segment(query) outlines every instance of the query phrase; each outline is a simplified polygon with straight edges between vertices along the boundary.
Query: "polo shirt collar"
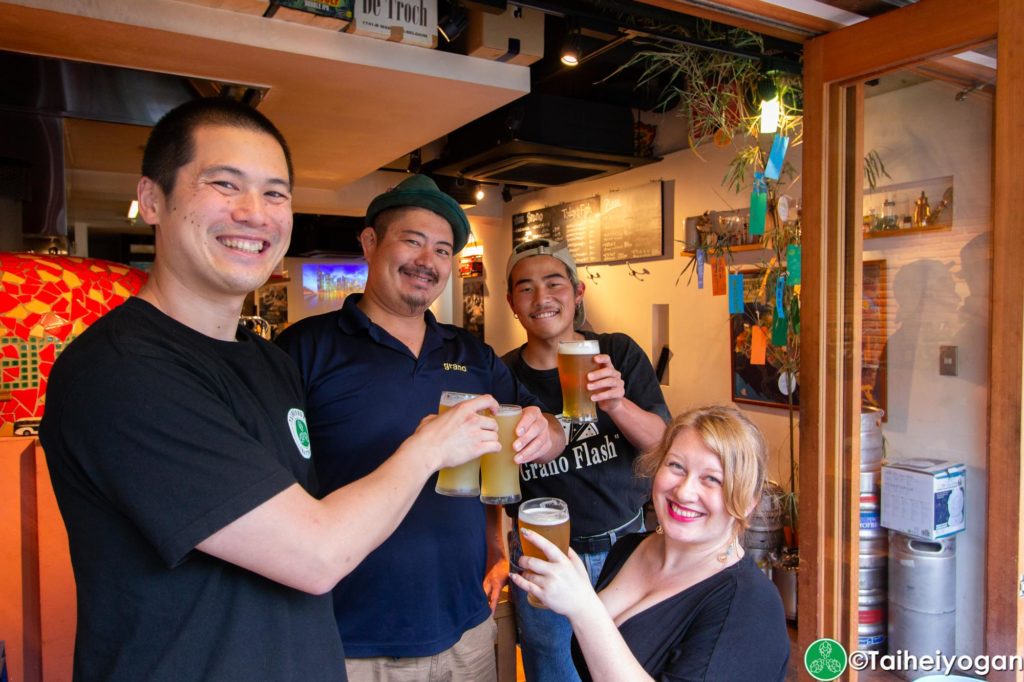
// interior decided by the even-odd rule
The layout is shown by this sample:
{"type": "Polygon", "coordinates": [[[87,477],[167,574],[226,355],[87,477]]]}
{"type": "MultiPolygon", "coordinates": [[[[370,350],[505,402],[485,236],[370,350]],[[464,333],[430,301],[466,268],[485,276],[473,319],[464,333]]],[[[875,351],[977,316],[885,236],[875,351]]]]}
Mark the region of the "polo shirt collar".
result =
{"type": "MultiPolygon", "coordinates": [[[[338,324],[343,332],[352,335],[362,331],[369,333],[376,340],[380,341],[373,332],[373,328],[376,327],[364,312],[357,305],[363,294],[357,293],[346,296],[342,307],[339,311],[338,324]]],[[[438,323],[433,313],[428,309],[424,314],[428,337],[432,334],[438,335],[443,339],[452,339],[457,335],[453,329],[438,323]]]]}

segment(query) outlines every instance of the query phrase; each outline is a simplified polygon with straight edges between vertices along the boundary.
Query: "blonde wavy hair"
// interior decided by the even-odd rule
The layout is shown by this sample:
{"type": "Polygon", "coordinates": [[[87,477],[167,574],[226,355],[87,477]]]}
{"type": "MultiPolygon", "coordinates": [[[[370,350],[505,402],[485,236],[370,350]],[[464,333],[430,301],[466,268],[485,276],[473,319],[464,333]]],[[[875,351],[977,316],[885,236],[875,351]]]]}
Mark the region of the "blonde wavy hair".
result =
{"type": "Polygon", "coordinates": [[[675,417],[668,426],[659,444],[639,457],[633,464],[637,475],[647,478],[653,478],[678,435],[686,428],[692,428],[701,439],[705,446],[719,457],[723,471],[723,495],[727,512],[737,521],[736,533],[742,533],[747,527],[747,516],[760,496],[765,477],[765,466],[767,455],[767,444],[760,430],[740,411],[731,406],[711,405],[690,410],[675,417]]]}

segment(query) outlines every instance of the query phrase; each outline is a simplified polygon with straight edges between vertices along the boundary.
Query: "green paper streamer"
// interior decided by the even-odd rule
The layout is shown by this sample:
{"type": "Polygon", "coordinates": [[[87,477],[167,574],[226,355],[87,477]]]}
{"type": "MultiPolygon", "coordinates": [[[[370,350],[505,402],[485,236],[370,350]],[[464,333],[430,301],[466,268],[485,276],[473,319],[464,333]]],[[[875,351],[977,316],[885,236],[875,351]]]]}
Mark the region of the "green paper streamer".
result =
{"type": "Polygon", "coordinates": [[[763,235],[765,230],[765,225],[767,206],[767,192],[760,192],[756,190],[751,193],[751,198],[749,220],[749,233],[752,235],[763,235]]]}
{"type": "Polygon", "coordinates": [[[771,334],[771,344],[778,347],[783,347],[787,345],[788,339],[787,333],[788,327],[786,318],[776,314],[774,317],[771,334]]]}
{"type": "Polygon", "coordinates": [[[796,244],[789,244],[786,253],[787,271],[788,275],[787,280],[787,284],[792,286],[801,284],[801,246],[796,244]]]}

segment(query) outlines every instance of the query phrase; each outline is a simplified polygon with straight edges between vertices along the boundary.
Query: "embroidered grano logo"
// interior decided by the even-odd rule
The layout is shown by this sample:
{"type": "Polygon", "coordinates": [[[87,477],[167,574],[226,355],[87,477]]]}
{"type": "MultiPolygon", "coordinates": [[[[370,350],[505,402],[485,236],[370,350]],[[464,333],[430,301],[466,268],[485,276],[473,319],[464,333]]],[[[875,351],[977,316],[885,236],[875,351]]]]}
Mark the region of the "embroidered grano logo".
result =
{"type": "Polygon", "coordinates": [[[442,364],[445,371],[451,371],[468,372],[467,367],[463,365],[455,363],[446,362],[442,364]]]}
{"type": "Polygon", "coordinates": [[[309,433],[304,413],[301,409],[293,408],[288,413],[287,418],[289,429],[296,445],[302,457],[309,460],[311,456],[311,447],[309,433]]]}

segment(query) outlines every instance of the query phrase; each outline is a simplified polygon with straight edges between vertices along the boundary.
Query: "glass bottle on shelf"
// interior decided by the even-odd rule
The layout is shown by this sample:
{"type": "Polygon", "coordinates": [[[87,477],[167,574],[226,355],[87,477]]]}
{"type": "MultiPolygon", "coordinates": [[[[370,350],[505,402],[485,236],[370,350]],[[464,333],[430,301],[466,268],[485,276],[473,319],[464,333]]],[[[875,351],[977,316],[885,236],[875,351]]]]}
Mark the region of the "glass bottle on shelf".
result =
{"type": "Polygon", "coordinates": [[[887,195],[884,201],[883,206],[882,220],[884,229],[889,230],[898,229],[899,227],[898,220],[895,209],[896,203],[893,195],[887,195]]]}

